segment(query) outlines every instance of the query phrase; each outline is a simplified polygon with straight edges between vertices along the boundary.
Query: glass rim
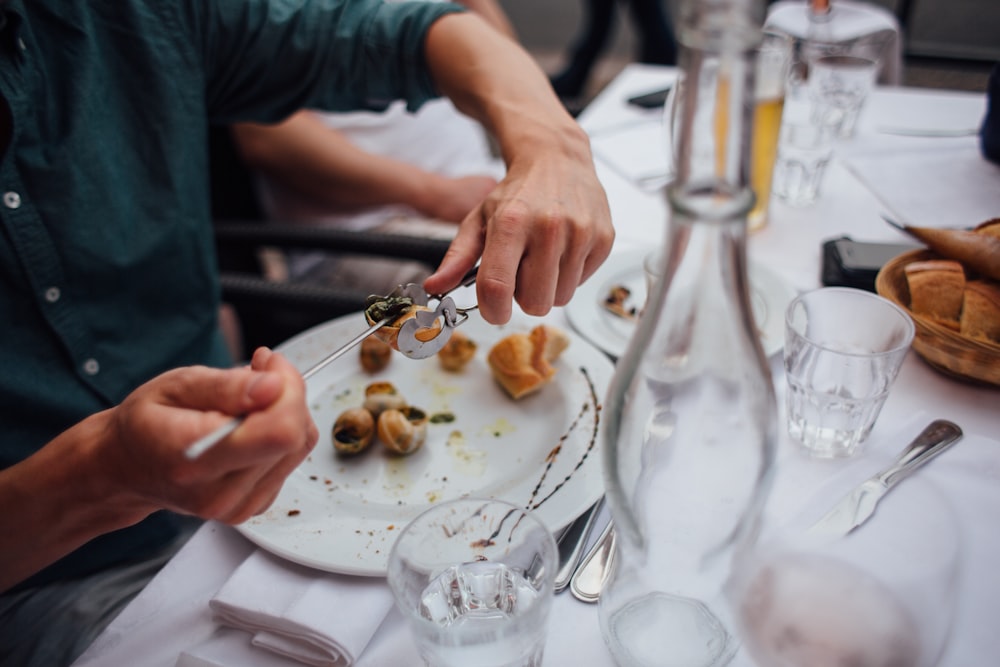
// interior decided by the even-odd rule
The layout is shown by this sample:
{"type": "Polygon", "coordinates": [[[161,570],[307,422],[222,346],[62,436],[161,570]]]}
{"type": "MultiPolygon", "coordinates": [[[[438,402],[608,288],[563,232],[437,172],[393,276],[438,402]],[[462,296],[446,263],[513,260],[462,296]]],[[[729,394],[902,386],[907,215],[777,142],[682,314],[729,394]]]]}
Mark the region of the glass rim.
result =
{"type": "Polygon", "coordinates": [[[908,313],[898,305],[890,300],[875,293],[856,288],[835,286],[824,286],[802,292],[791,301],[785,311],[784,320],[787,334],[789,330],[818,349],[845,357],[862,358],[871,358],[895,355],[910,348],[915,337],[916,329],[915,323],[908,313]],[[898,316],[905,329],[903,340],[897,345],[889,349],[876,352],[853,352],[837,349],[827,344],[819,343],[808,336],[797,331],[790,321],[791,315],[796,305],[805,302],[806,298],[821,293],[828,293],[837,292],[867,299],[885,305],[898,316]]]}

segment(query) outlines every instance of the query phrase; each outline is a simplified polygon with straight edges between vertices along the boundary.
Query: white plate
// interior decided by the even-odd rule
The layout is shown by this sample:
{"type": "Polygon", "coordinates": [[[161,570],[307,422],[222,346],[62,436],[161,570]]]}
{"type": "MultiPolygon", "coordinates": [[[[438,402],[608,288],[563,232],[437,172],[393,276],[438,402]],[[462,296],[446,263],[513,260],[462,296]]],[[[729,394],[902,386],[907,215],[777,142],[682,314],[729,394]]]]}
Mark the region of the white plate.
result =
{"type": "MultiPolygon", "coordinates": [[[[387,369],[373,375],[361,370],[358,353],[348,353],[309,380],[310,407],[321,437],[314,451],[287,480],[278,498],[267,512],[239,526],[239,531],[262,548],[294,562],[332,572],[378,576],[385,575],[388,555],[398,533],[411,519],[432,504],[466,495],[500,498],[521,506],[536,507],[536,513],[553,532],[567,525],[600,497],[604,490],[597,441],[597,410],[614,370],[608,358],[589,343],[568,331],[572,343],[556,363],[557,373],[550,384],[518,401],[511,400],[493,379],[485,359],[495,341],[517,331],[526,332],[539,323],[517,315],[504,327],[489,326],[475,313],[461,328],[479,346],[474,360],[459,374],[442,371],[436,358],[416,361],[395,353],[387,369]],[[426,444],[410,457],[389,455],[378,442],[356,457],[337,456],[332,448],[332,423],[343,410],[361,405],[366,384],[378,380],[390,380],[409,402],[430,414],[451,413],[456,419],[452,423],[429,424],[426,444]]],[[[328,322],[293,338],[279,348],[303,371],[365,328],[361,313],[328,322]]]]}
{"type": "MultiPolygon", "coordinates": [[[[642,261],[649,251],[627,251],[611,255],[594,275],[578,288],[572,300],[564,309],[573,328],[599,348],[615,358],[623,354],[635,328],[634,321],[624,319],[609,312],[603,305],[611,289],[622,284],[632,292],[626,306],[642,309],[646,296],[646,287],[642,261]]],[[[752,307],[761,335],[762,347],[769,358],[782,349],[784,337],[784,312],[797,293],[794,288],[770,270],[751,261],[749,267],[752,307]]]]}

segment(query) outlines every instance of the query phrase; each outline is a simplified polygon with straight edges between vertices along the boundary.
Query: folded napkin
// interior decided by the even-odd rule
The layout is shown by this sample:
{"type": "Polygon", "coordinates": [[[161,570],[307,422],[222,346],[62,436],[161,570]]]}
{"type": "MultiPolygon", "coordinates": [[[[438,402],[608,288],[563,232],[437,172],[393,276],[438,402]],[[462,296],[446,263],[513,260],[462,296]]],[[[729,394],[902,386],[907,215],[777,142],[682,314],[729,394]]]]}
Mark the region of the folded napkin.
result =
{"type": "Polygon", "coordinates": [[[877,153],[842,155],[841,160],[881,202],[898,221],[917,226],[942,227],[968,227],[1000,215],[1000,167],[985,160],[980,153],[975,137],[961,141],[948,141],[939,147],[887,150],[877,153]]]}
{"type": "Polygon", "coordinates": [[[316,667],[346,667],[352,664],[362,652],[393,605],[391,593],[384,579],[346,576],[320,572],[282,560],[258,549],[242,563],[209,603],[219,622],[253,633],[252,644],[316,667]]]}

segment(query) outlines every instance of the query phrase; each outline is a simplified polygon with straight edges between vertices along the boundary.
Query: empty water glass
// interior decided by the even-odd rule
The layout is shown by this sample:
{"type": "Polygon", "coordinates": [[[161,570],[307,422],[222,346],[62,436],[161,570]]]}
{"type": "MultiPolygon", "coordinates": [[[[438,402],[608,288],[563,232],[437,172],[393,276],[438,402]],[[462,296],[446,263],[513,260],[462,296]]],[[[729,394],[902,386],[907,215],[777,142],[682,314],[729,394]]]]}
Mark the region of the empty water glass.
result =
{"type": "Polygon", "coordinates": [[[553,597],[553,580],[559,562],[556,542],[546,526],[528,511],[500,500],[466,498],[439,504],[419,515],[402,531],[390,554],[387,577],[398,607],[406,617],[423,660],[431,667],[539,667],[542,663],[548,617],[553,597]]]}
{"type": "Polygon", "coordinates": [[[848,55],[833,55],[816,58],[811,64],[808,83],[810,96],[813,104],[813,116],[823,122],[835,124],[838,128],[838,133],[841,138],[847,138],[853,136],[858,117],[867,98],[874,87],[879,67],[878,61],[870,58],[848,55]]]}
{"type": "Polygon", "coordinates": [[[782,126],[774,177],[773,194],[786,203],[795,206],[806,206],[813,203],[818,198],[823,177],[827,166],[832,156],[837,129],[834,124],[823,122],[822,116],[815,121],[807,119],[802,121],[788,120],[782,126]]]}
{"type": "Polygon", "coordinates": [[[784,366],[787,383],[786,408],[789,435],[814,456],[827,458],[852,456],[868,436],[884,403],[914,336],[915,328],[909,316],[895,304],[873,293],[851,288],[822,288],[802,294],[792,301],[786,312],[784,366]]]}

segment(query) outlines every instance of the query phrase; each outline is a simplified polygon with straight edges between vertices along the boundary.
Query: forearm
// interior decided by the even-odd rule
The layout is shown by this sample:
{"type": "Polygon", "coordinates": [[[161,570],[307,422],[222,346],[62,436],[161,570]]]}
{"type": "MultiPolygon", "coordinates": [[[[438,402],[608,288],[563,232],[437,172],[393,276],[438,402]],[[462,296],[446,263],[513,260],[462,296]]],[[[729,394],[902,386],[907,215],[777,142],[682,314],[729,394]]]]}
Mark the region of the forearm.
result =
{"type": "Polygon", "coordinates": [[[558,156],[590,162],[591,157],[587,136],[565,109],[551,88],[548,79],[529,54],[512,41],[492,29],[473,13],[444,16],[436,21],[429,30],[425,46],[428,63],[438,89],[452,100],[459,109],[478,120],[496,136],[505,161],[510,165],[520,155],[527,153],[557,152],[558,156]]]}
{"type": "Polygon", "coordinates": [[[335,212],[347,212],[373,206],[403,204],[422,211],[428,193],[434,191],[441,177],[401,161],[363,151],[338,132],[327,127],[309,112],[302,112],[276,126],[244,124],[233,127],[234,136],[247,164],[289,189],[299,192],[335,212]]]}
{"type": "Polygon", "coordinates": [[[105,486],[96,446],[104,421],[104,413],[94,416],[60,437],[31,457],[0,472],[0,566],[0,591],[5,590],[100,535],[135,523],[149,513],[105,486]]]}

